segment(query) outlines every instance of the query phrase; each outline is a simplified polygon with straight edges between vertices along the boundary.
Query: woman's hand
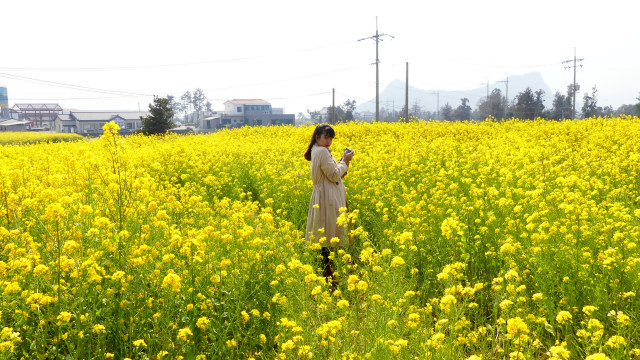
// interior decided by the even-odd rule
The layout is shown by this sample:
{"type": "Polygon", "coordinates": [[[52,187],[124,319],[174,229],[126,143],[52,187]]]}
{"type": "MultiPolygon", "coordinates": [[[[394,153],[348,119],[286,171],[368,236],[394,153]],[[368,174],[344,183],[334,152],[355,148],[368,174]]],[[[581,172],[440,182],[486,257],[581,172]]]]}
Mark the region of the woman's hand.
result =
{"type": "Polygon", "coordinates": [[[345,151],[343,155],[342,160],[348,165],[352,159],[354,154],[354,152],[353,150],[350,152],[345,151]]]}

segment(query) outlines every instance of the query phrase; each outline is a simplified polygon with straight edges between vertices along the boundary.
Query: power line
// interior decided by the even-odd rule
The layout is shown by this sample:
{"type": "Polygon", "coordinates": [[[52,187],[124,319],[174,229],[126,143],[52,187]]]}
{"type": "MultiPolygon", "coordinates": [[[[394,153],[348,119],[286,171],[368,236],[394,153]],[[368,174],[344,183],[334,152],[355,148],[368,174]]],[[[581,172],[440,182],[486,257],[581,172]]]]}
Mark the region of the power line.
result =
{"type": "MultiPolygon", "coordinates": [[[[107,99],[105,100],[114,99],[131,97],[133,96],[124,95],[123,96],[105,97],[92,97],[78,98],[74,97],[56,98],[41,98],[37,97],[27,98],[16,98],[12,100],[29,101],[37,100],[42,101],[49,101],[72,100],[92,100],[107,99]]],[[[288,96],[282,97],[264,98],[264,100],[277,100],[290,99],[310,97],[324,95],[325,95],[331,92],[321,92],[315,93],[302,95],[288,96]]],[[[207,100],[212,101],[225,101],[229,99],[225,98],[207,98],[207,100]]]]}
{"type": "MultiPolygon", "coordinates": [[[[53,86],[76,90],[99,93],[121,97],[151,97],[154,95],[104,89],[64,83],[28,77],[4,73],[0,73],[0,77],[30,82],[41,83],[48,85],[53,86]]],[[[358,66],[313,74],[292,78],[266,82],[217,88],[213,89],[203,89],[206,91],[213,91],[248,87],[278,83],[326,75],[336,73],[352,70],[360,67],[363,65],[358,65],[358,66]]],[[[61,98],[58,100],[88,100],[92,98],[84,98],[71,97],[67,98],[61,98]]],[[[182,92],[174,92],[169,95],[180,95],[182,92]]],[[[96,97],[95,99],[110,99],[103,97],[96,97]]],[[[24,101],[28,99],[20,99],[24,101]]],[[[55,99],[47,99],[51,101],[55,99]]]]}
{"type": "MultiPolygon", "coordinates": [[[[278,83],[292,81],[309,78],[326,75],[353,70],[362,67],[362,65],[358,65],[353,67],[340,69],[326,72],[320,73],[285,79],[264,82],[251,84],[238,85],[216,88],[204,89],[202,90],[209,91],[214,91],[231,89],[238,88],[250,87],[255,86],[266,85],[278,83]]],[[[180,94],[176,92],[171,94],[180,94]]]]}
{"type": "MultiPolygon", "coordinates": [[[[191,62],[166,64],[142,65],[109,66],[103,67],[0,67],[0,71],[60,71],[64,72],[67,71],[71,72],[76,71],[105,71],[128,70],[150,69],[159,68],[177,67],[201,65],[242,61],[266,58],[272,58],[272,56],[266,54],[264,55],[219,59],[215,59],[191,62]]],[[[348,41],[338,42],[326,45],[322,45],[306,48],[292,50],[292,52],[307,52],[345,45],[352,42],[348,41]]]]}
{"type": "Polygon", "coordinates": [[[62,87],[77,90],[83,91],[100,93],[114,95],[123,95],[140,96],[149,97],[153,95],[114,90],[104,89],[64,83],[34,78],[4,73],[0,73],[0,77],[8,78],[13,79],[46,84],[52,86],[62,87]]]}

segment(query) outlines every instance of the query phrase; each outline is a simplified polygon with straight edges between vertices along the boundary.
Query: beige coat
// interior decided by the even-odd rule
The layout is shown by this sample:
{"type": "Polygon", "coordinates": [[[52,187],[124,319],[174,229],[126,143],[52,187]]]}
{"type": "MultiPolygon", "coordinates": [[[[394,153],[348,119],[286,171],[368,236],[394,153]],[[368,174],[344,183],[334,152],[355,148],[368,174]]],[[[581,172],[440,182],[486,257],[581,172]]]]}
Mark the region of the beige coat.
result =
{"type": "Polygon", "coordinates": [[[341,178],[347,172],[348,166],[344,161],[337,162],[326,147],[314,145],[311,152],[310,173],[314,185],[309,207],[306,229],[306,240],[318,243],[321,238],[327,237],[320,245],[330,247],[338,245],[344,246],[349,244],[348,229],[337,225],[337,219],[340,214],[339,209],[346,206],[346,190],[341,178]],[[330,240],[334,237],[340,238],[339,244],[331,244],[330,240]],[[317,231],[324,228],[324,232],[317,231]],[[320,206],[314,208],[316,204],[320,206]]]}

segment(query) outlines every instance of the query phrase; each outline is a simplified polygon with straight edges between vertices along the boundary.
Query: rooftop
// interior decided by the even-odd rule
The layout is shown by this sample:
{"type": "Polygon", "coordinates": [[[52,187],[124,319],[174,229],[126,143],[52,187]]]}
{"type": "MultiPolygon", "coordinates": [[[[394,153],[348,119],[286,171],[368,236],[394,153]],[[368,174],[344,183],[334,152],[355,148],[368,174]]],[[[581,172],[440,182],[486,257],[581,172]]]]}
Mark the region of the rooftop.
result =
{"type": "Polygon", "coordinates": [[[78,111],[74,111],[69,114],[79,121],[109,121],[118,116],[126,120],[139,120],[141,116],[144,117],[150,114],[147,112],[128,111],[118,112],[108,111],[104,111],[96,112],[98,111],[88,112],[78,111]]]}
{"type": "Polygon", "coordinates": [[[59,104],[55,103],[16,103],[12,108],[12,110],[17,111],[50,111],[52,112],[63,111],[59,104]]]}
{"type": "Polygon", "coordinates": [[[270,105],[270,103],[262,99],[235,99],[231,100],[227,100],[229,102],[236,105],[270,105]]]}

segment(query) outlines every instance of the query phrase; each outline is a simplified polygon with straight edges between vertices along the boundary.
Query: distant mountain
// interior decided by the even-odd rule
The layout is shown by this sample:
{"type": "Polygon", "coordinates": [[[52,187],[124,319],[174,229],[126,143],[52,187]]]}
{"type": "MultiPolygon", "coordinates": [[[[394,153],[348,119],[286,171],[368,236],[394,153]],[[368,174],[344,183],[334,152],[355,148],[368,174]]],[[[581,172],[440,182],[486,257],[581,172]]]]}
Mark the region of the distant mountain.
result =
{"type": "MultiPolygon", "coordinates": [[[[554,98],[550,88],[544,81],[540,72],[534,72],[523,75],[513,75],[509,76],[509,87],[508,92],[509,100],[513,101],[516,96],[528,87],[535,91],[542,89],[545,93],[546,100],[554,98]]],[[[461,104],[461,98],[468,98],[470,106],[474,109],[477,107],[479,101],[487,95],[487,86],[480,86],[474,89],[454,91],[439,91],[439,104],[441,109],[447,102],[454,108],[461,104]]],[[[405,102],[405,81],[395,79],[380,92],[380,109],[385,108],[390,110],[394,107],[397,112],[401,110],[405,102]]],[[[417,100],[419,106],[425,111],[430,111],[435,112],[437,108],[438,97],[435,89],[428,90],[415,88],[409,85],[409,107],[411,108],[417,100]]],[[[367,112],[371,112],[375,113],[375,98],[370,100],[357,106],[356,111],[360,113],[367,112]]],[[[505,82],[495,83],[489,83],[489,92],[496,88],[500,89],[503,95],[505,94],[505,82]]]]}

